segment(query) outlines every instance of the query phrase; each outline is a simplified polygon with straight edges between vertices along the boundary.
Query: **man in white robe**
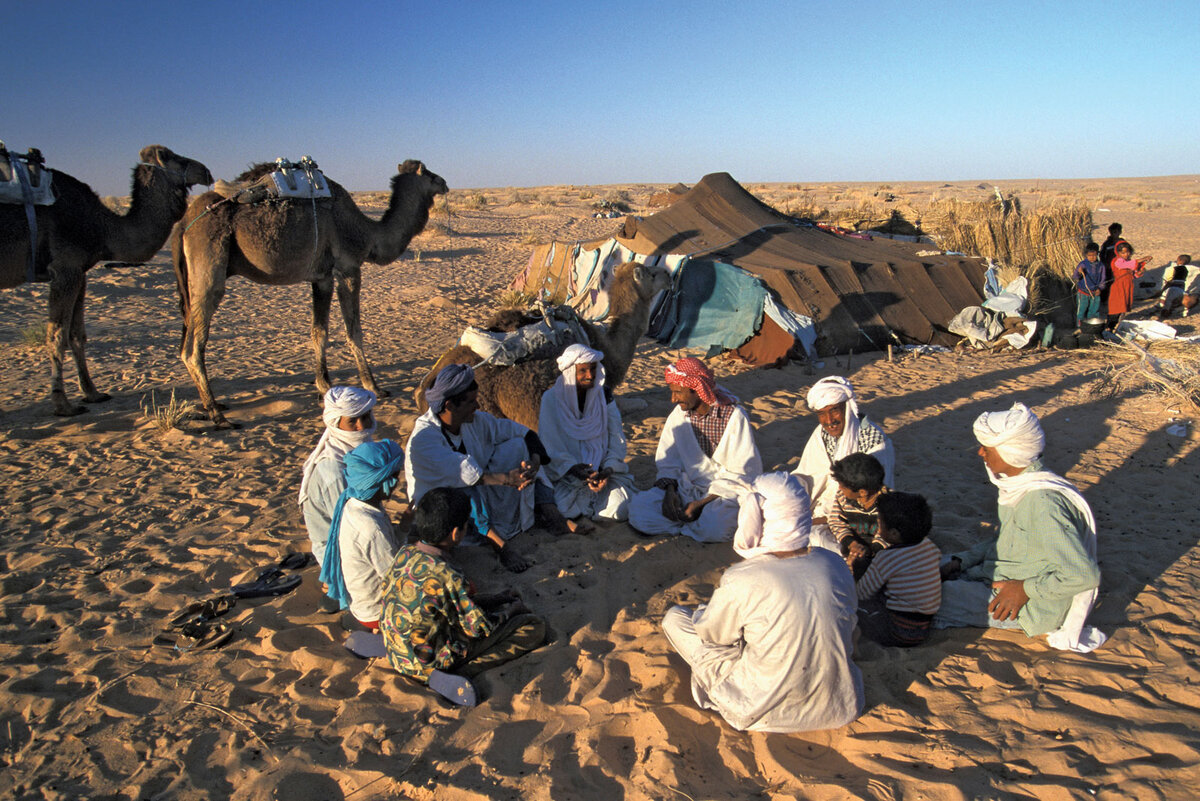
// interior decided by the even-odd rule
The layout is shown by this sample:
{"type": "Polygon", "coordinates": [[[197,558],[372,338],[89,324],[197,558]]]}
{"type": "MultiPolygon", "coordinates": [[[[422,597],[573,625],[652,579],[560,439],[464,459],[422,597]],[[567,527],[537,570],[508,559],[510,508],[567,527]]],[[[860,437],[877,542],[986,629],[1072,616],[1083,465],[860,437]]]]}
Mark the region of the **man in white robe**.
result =
{"type": "Polygon", "coordinates": [[[326,428],[314,449],[305,461],[298,499],[310,540],[312,552],[319,566],[323,565],[327,539],[334,507],[346,486],[344,474],[344,456],[358,446],[373,439],[375,426],[372,410],[376,403],[376,395],[368,390],[347,386],[333,386],[324,396],[323,418],[326,428]]]}
{"type": "Polygon", "coordinates": [[[626,462],[627,444],[622,430],[620,414],[615,401],[606,397],[603,353],[576,343],[567,348],[556,362],[561,374],[552,387],[543,394],[540,407],[538,435],[552,460],[543,470],[552,483],[558,508],[566,518],[586,517],[622,521],[628,519],[628,504],[634,484],[626,462]]]}
{"type": "Polygon", "coordinates": [[[472,498],[476,528],[496,547],[505,566],[517,573],[529,564],[507,541],[535,525],[535,508],[552,534],[576,529],[573,521],[565,521],[554,502],[553,489],[539,478],[540,465],[550,460],[537,434],[518,423],[479,411],[473,369],[464,365],[448,365],[439,374],[425,395],[430,408],[416,420],[406,448],[407,464],[406,478],[410,506],[414,507],[429,490],[438,487],[464,487],[472,498]]]}
{"type": "Polygon", "coordinates": [[[819,426],[811,435],[803,451],[799,465],[792,472],[801,477],[808,487],[813,507],[813,529],[811,538],[814,545],[840,552],[840,547],[827,525],[827,519],[838,492],[838,484],[832,477],[832,463],[854,453],[864,453],[876,457],[885,469],[885,487],[894,488],[894,450],[890,440],[879,427],[860,414],[853,387],[849,381],[841,377],[827,377],[816,382],[807,394],[807,404],[817,415],[819,426]]]}
{"type": "Polygon", "coordinates": [[[667,419],[656,451],[657,479],[653,487],[632,497],[629,507],[629,524],[644,535],[683,534],[702,542],[723,542],[731,540],[737,525],[737,495],[763,470],[750,419],[733,396],[717,385],[712,372],[696,358],[686,357],[665,368],[674,407],[667,419]]]}
{"type": "Polygon", "coordinates": [[[851,657],[858,602],[853,577],[837,554],[808,546],[810,512],[808,496],[797,476],[781,472],[761,475],[742,498],[734,549],[744,560],[726,570],[709,603],[696,609],[674,606],[664,616],[663,629],[672,646],[692,668],[692,693],[700,708],[717,710],[734,729],[783,733],[837,728],[852,722],[862,711],[864,700],[862,676],[851,657]]]}

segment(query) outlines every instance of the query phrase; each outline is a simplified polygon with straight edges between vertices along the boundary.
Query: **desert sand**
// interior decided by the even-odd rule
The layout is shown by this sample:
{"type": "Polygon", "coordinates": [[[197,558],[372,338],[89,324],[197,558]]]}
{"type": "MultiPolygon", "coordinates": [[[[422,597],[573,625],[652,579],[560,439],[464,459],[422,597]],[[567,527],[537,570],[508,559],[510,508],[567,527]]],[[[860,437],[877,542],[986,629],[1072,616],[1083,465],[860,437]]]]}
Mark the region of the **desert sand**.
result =
{"type": "MultiPolygon", "coordinates": [[[[840,730],[794,735],[739,733],[692,702],[685,665],[670,650],[658,624],[668,605],[705,600],[734,556],[729,546],[640,537],[621,524],[556,539],[537,529],[514,541],[537,562],[525,574],[509,574],[483,549],[464,549],[461,560],[484,592],[512,586],[551,623],[554,642],[479,679],[485,700],[474,710],[455,709],[398,676],[383,660],[363,661],[344,650],[337,618],[319,613],[316,569],[287,597],[242,602],[230,616],[236,635],[221,649],[181,655],[150,645],[166,620],[189,601],[215,594],[308,542],[295,500],[302,461],[322,431],[308,345],[309,289],[233,282],[216,316],[207,362],[216,392],[241,430],[215,432],[196,419],[164,435],[142,414],[145,404],[196,398],[177,352],[180,325],[168,252],[142,267],[91,271],[86,306],[90,364],[97,385],[115,397],[73,419],[50,416],[46,359],[27,339],[46,318],[46,284],[5,291],[0,386],[0,796],[18,799],[746,799],[1190,798],[1200,780],[1200,576],[1195,517],[1200,483],[1200,439],[1167,434],[1170,420],[1187,414],[1150,395],[1103,395],[1093,361],[1076,352],[946,353],[888,362],[882,353],[829,358],[811,375],[801,365],[754,371],[718,358],[710,363],[752,413],[767,468],[792,466],[815,424],[802,399],[819,376],[849,375],[865,409],[896,442],[898,488],[925,493],[935,508],[934,540],[947,552],[987,537],[997,498],[975,453],[969,425],[977,413],[1024,401],[1040,414],[1048,434],[1047,465],[1078,484],[1097,514],[1103,579],[1093,621],[1110,639],[1092,655],[1061,653],[1016,633],[973,630],[936,632],[925,646],[907,651],[860,645],[867,703],[861,718],[840,730]]],[[[363,310],[367,349],[380,384],[394,393],[377,407],[379,434],[404,440],[416,415],[411,390],[466,323],[486,315],[539,237],[584,238],[608,234],[620,221],[590,217],[596,200],[619,198],[640,212],[656,185],[457,191],[401,261],[365,270],[363,310]]],[[[1200,255],[1200,176],[998,183],[1028,204],[1076,198],[1093,206],[1098,227],[1119,219],[1128,238],[1160,265],[1182,251],[1200,255]]],[[[646,402],[624,419],[633,471],[643,487],[651,483],[657,434],[670,406],[661,370],[681,353],[644,340],[620,396],[646,402]]],[[[993,182],[748,185],[769,203],[852,204],[885,193],[917,207],[936,196],[980,197],[993,182]]],[[[331,326],[330,366],[337,381],[354,381],[340,320],[331,326]]],[[[1195,317],[1174,321],[1182,334],[1198,334],[1195,317]]],[[[382,193],[360,193],[360,202],[379,211],[382,193]]],[[[405,505],[402,488],[387,507],[395,517],[405,505]]]]}

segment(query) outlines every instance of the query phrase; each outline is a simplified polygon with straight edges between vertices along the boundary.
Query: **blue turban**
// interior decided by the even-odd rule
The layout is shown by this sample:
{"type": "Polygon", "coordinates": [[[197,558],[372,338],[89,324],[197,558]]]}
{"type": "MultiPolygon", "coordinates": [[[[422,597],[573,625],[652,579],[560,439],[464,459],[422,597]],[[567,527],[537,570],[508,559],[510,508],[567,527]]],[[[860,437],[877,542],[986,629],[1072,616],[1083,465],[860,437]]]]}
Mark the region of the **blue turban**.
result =
{"type": "Polygon", "coordinates": [[[474,371],[471,366],[458,364],[451,364],[441,370],[436,377],[434,383],[426,392],[426,401],[435,414],[440,414],[444,409],[446,399],[465,391],[475,380],[474,371]]]}
{"type": "Polygon", "coordinates": [[[329,586],[328,595],[339,602],[343,609],[348,607],[350,598],[344,579],[340,555],[339,536],[344,506],[349,498],[367,501],[381,491],[388,495],[398,485],[398,473],[403,468],[404,452],[400,445],[393,440],[385,439],[378,441],[365,443],[353,449],[344,457],[346,488],[339,497],[333,513],[320,580],[329,586]]]}

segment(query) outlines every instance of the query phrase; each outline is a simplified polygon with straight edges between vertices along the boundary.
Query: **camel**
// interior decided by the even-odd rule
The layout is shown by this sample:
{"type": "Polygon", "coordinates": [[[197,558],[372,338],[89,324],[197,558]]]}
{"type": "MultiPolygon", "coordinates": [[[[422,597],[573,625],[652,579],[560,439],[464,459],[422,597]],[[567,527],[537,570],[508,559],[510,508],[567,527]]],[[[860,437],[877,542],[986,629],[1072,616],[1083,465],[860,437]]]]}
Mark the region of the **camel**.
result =
{"type": "MultiPolygon", "coordinates": [[[[85,407],[70,402],[63,387],[63,351],[69,344],[76,365],[79,388],[86,403],[99,403],[112,397],[96,389],[85,361],[86,336],[83,310],[87,271],[103,260],[140,264],[152,258],[161,248],[186,207],[189,186],[212,183],[212,175],[202,163],[176,154],[160,144],[142,148],[132,177],[131,206],[124,216],[111,211],[86,184],[61,171],[49,169],[56,200],[50,206],[34,206],[37,235],[35,274],[49,276],[49,306],[46,344],[51,366],[51,399],[56,416],[69,416],[85,412],[85,407]]],[[[0,204],[0,288],[12,288],[28,281],[30,234],[24,206],[17,204],[0,204]]]]}
{"type": "MultiPolygon", "coordinates": [[[[606,327],[583,321],[593,347],[603,352],[607,388],[612,391],[623,382],[631,364],[637,343],[647,331],[653,297],[670,285],[670,277],[666,270],[628,262],[617,267],[609,289],[610,308],[606,327]]],[[[508,367],[480,366],[475,371],[480,408],[496,416],[512,419],[536,432],[542,395],[553,385],[559,374],[555,356],[530,359],[508,367]]],[[[459,364],[478,365],[483,359],[468,347],[459,345],[450,350],[439,360],[438,365],[459,364]]],[[[417,391],[417,406],[423,412],[427,407],[424,398],[425,390],[432,384],[438,372],[432,371],[422,381],[417,391]]],[[[490,328],[513,315],[502,311],[484,328],[490,328]]]]}
{"type": "MultiPolygon", "coordinates": [[[[335,284],[348,338],[363,387],[380,394],[363,351],[360,310],[361,266],[365,261],[380,265],[394,262],[424,228],[435,196],[449,191],[446,182],[418,161],[410,160],[399,165],[388,208],[379,222],[364,216],[343,186],[327,179],[333,197],[319,200],[277,200],[249,205],[231,201],[212,191],[194,199],[172,238],[181,312],[185,320],[180,355],[197,388],[201,405],[218,429],[234,427],[222,413],[210,389],[204,358],[211,322],[230,276],[241,275],[256,283],[286,285],[311,282],[313,303],[311,336],[315,359],[316,389],[323,395],[331,386],[325,358],[330,310],[335,284]]],[[[239,182],[255,181],[270,172],[275,165],[260,163],[238,177],[239,182]]]]}

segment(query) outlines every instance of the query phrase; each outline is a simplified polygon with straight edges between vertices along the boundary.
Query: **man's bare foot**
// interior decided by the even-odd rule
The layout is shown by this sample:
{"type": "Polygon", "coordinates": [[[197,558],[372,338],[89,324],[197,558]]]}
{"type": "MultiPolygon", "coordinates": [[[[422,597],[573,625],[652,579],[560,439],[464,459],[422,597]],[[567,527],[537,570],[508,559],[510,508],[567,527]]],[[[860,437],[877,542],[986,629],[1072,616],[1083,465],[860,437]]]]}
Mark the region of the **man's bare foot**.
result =
{"type": "Polygon", "coordinates": [[[564,517],[555,504],[547,503],[538,506],[536,510],[538,525],[557,537],[575,530],[571,526],[571,522],[564,517]]]}
{"type": "Polygon", "coordinates": [[[510,545],[507,545],[498,551],[499,560],[504,567],[511,572],[517,573],[522,572],[529,568],[531,564],[522,554],[510,545]]]}
{"type": "Polygon", "coordinates": [[[577,520],[566,520],[566,525],[571,532],[581,535],[588,535],[594,533],[596,527],[592,521],[586,518],[580,518],[577,520]]]}

